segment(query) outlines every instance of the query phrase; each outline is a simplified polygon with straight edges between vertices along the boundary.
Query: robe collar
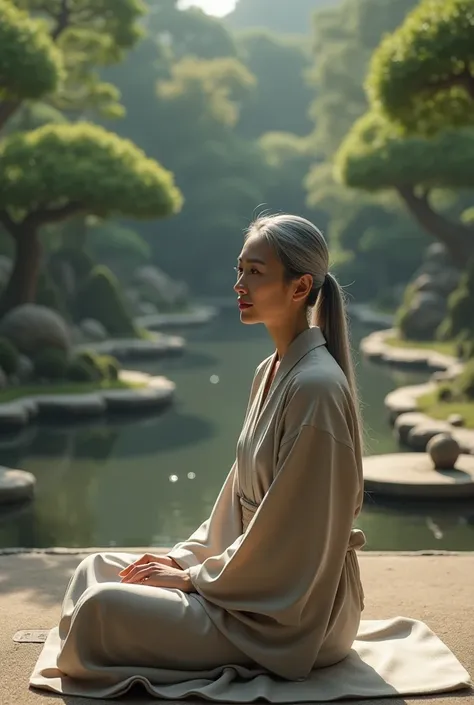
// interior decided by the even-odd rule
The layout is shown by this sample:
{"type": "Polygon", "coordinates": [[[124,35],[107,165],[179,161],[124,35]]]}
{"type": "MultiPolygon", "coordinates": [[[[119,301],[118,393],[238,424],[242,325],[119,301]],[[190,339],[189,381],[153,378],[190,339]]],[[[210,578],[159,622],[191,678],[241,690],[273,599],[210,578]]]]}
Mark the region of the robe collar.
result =
{"type": "Polygon", "coordinates": [[[324,335],[319,327],[311,327],[297,336],[291,344],[283,357],[267,396],[262,406],[261,401],[268,378],[278,354],[276,350],[269,359],[264,374],[259,396],[259,407],[261,413],[278,386],[297,364],[304,357],[310,352],[315,349],[326,345],[326,341],[324,335]]]}

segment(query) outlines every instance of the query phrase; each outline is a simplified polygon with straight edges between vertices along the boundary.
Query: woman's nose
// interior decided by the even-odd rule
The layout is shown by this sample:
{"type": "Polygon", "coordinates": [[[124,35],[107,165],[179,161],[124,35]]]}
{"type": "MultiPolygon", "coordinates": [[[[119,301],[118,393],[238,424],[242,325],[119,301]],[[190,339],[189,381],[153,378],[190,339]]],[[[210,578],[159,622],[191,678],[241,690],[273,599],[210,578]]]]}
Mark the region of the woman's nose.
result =
{"type": "Polygon", "coordinates": [[[243,275],[241,274],[237,280],[237,281],[234,286],[234,291],[240,295],[246,293],[246,287],[244,286],[243,279],[243,275]]]}

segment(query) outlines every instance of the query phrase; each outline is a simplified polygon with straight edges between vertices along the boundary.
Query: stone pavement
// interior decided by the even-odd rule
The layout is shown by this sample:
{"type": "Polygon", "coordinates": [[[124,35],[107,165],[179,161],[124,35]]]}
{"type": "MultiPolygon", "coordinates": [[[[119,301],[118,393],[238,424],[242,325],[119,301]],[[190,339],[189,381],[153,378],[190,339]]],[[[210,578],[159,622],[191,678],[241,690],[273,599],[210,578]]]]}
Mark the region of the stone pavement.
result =
{"type": "MultiPolygon", "coordinates": [[[[474,553],[367,553],[362,554],[360,559],[362,576],[366,593],[365,619],[383,619],[401,615],[423,620],[451,649],[470,674],[474,677],[474,553]]],[[[16,631],[26,629],[49,629],[57,623],[61,600],[71,573],[87,551],[59,551],[53,552],[0,553],[0,664],[1,668],[0,705],[46,705],[63,702],[69,705],[82,705],[112,702],[108,701],[55,696],[28,690],[28,679],[41,649],[39,644],[15,644],[11,639],[16,631]]],[[[391,698],[384,701],[387,705],[401,705],[405,703],[439,705],[474,705],[474,690],[465,690],[442,697],[414,698],[391,698]]],[[[154,705],[157,701],[137,690],[117,701],[133,705],[154,705]]],[[[350,701],[355,705],[376,705],[378,701],[350,701]]],[[[142,553],[144,549],[124,549],[133,552],[142,553]]]]}

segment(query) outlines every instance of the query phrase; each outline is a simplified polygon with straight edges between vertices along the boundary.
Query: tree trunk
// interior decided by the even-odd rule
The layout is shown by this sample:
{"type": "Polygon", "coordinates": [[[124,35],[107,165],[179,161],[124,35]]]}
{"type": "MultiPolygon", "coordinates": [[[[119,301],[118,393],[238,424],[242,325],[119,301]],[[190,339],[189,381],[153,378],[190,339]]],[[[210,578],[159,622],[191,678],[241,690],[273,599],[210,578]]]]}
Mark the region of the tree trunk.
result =
{"type": "Polygon", "coordinates": [[[19,227],[14,235],[15,247],[15,258],[12,272],[7,285],[0,298],[0,316],[4,315],[13,308],[22,304],[35,302],[37,285],[41,262],[42,249],[37,229],[31,228],[19,227]]]}
{"type": "Polygon", "coordinates": [[[408,210],[423,229],[443,244],[450,255],[454,264],[461,269],[465,268],[467,262],[474,257],[474,228],[468,226],[461,223],[454,223],[433,210],[430,205],[427,197],[418,197],[412,187],[398,187],[398,191],[408,210]]]}

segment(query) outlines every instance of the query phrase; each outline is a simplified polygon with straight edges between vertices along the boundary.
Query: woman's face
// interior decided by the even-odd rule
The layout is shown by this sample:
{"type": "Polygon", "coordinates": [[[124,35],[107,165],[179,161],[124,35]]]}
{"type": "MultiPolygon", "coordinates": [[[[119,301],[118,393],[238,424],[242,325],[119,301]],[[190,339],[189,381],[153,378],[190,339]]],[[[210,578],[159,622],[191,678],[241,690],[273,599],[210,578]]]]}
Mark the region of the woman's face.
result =
{"type": "Polygon", "coordinates": [[[273,249],[261,235],[254,235],[249,237],[245,243],[238,260],[237,267],[237,280],[234,289],[238,295],[241,322],[248,324],[262,323],[268,326],[275,326],[279,327],[290,317],[296,313],[294,295],[298,282],[286,282],[284,276],[284,268],[273,249]]]}

